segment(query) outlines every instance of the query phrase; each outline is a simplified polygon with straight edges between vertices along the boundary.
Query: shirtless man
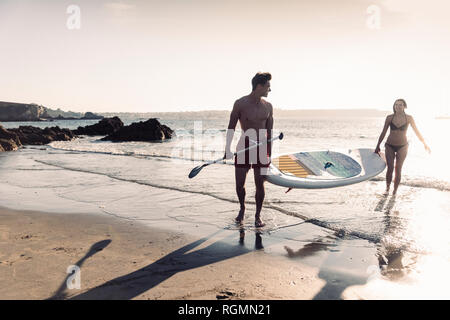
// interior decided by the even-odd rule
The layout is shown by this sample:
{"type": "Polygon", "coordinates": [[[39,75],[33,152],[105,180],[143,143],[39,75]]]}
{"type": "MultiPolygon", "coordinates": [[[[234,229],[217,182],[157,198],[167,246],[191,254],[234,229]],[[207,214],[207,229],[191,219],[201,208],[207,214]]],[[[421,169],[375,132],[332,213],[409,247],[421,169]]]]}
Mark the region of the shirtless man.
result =
{"type": "MultiPolygon", "coordinates": [[[[224,159],[230,159],[234,156],[230,148],[237,122],[240,122],[242,133],[236,148],[237,152],[259,142],[264,142],[272,138],[273,118],[273,108],[271,104],[260,97],[266,97],[270,91],[270,85],[271,75],[268,73],[257,73],[252,80],[252,93],[237,100],[234,105],[230,117],[227,133],[226,149],[224,159]]],[[[264,185],[265,178],[263,169],[269,167],[272,148],[271,143],[269,142],[259,147],[240,154],[235,159],[235,168],[236,190],[240,204],[240,210],[238,215],[235,219],[238,224],[243,222],[245,210],[245,182],[248,171],[253,167],[254,173],[254,178],[256,189],[256,203],[255,226],[262,227],[266,224],[261,220],[260,215],[265,194],[264,185]]]]}

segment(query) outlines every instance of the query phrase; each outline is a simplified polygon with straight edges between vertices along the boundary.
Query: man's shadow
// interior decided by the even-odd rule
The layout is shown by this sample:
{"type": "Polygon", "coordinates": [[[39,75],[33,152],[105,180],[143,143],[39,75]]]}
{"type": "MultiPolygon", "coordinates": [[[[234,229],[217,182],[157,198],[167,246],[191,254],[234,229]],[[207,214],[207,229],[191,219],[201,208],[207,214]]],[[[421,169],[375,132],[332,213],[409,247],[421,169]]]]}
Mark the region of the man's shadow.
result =
{"type": "Polygon", "coordinates": [[[239,245],[234,246],[222,240],[217,241],[206,247],[195,251],[191,251],[209,239],[222,231],[221,230],[213,234],[193,242],[140,269],[126,275],[115,278],[99,286],[77,295],[69,298],[79,300],[104,299],[125,300],[132,299],[149,290],[178,273],[204,266],[225,260],[250,252],[251,250],[239,245]]]}

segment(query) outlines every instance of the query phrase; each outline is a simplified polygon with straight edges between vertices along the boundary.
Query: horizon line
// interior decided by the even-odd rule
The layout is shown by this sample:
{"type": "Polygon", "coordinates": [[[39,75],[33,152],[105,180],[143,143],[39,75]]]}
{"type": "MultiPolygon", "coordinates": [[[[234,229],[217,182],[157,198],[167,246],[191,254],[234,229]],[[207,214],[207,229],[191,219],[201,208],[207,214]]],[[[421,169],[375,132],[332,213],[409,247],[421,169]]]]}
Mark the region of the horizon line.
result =
{"type": "MultiPolygon", "coordinates": [[[[172,111],[116,111],[118,112],[113,111],[97,112],[100,113],[183,113],[206,112],[231,112],[231,108],[229,109],[212,109],[194,110],[172,111]]],[[[369,111],[386,112],[390,110],[377,109],[375,108],[339,108],[309,109],[292,109],[274,108],[274,111],[331,111],[369,111]]]]}
{"type": "MultiPolygon", "coordinates": [[[[50,109],[55,110],[59,109],[65,112],[84,113],[88,112],[99,113],[169,113],[192,112],[200,112],[223,111],[231,111],[231,107],[224,109],[211,109],[189,110],[165,111],[96,111],[92,109],[84,109],[87,111],[74,111],[64,107],[64,109],[58,106],[54,107],[49,107],[45,105],[34,102],[24,103],[26,102],[18,102],[6,101],[0,100],[0,103],[22,104],[27,105],[35,104],[35,105],[44,107],[50,109]]],[[[382,112],[386,110],[372,107],[370,108],[340,108],[342,107],[333,108],[327,107],[329,108],[315,108],[309,109],[297,108],[293,109],[289,108],[274,108],[274,110],[285,111],[348,111],[363,110],[366,111],[378,111],[382,112]]]]}

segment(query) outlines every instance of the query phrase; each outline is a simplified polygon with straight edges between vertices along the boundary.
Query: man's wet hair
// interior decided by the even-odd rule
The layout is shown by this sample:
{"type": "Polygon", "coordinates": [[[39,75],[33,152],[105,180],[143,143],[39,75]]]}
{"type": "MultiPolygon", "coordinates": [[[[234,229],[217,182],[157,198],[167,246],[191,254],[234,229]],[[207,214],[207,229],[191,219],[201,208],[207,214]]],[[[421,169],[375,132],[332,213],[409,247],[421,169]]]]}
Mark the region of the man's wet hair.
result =
{"type": "Polygon", "coordinates": [[[271,74],[266,72],[264,73],[259,72],[253,77],[252,82],[252,90],[255,90],[258,84],[265,85],[268,80],[269,82],[272,78],[271,74]]]}

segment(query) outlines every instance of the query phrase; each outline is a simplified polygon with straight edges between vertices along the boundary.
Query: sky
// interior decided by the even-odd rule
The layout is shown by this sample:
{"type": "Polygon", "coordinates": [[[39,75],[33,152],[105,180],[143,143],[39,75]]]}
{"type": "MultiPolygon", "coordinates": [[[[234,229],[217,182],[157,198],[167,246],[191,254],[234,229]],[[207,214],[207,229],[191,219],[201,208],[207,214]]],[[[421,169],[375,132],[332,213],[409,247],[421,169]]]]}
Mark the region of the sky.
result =
{"type": "Polygon", "coordinates": [[[397,97],[406,99],[409,108],[416,113],[434,115],[450,113],[450,18],[450,3],[446,0],[417,1],[413,0],[276,0],[149,0],[145,1],[59,0],[0,0],[0,101],[36,103],[52,108],[82,112],[139,112],[221,110],[231,109],[235,100],[251,92],[251,79],[257,71],[271,72],[273,78],[271,82],[272,91],[267,99],[278,109],[333,109],[372,108],[389,111],[397,97]]]}

